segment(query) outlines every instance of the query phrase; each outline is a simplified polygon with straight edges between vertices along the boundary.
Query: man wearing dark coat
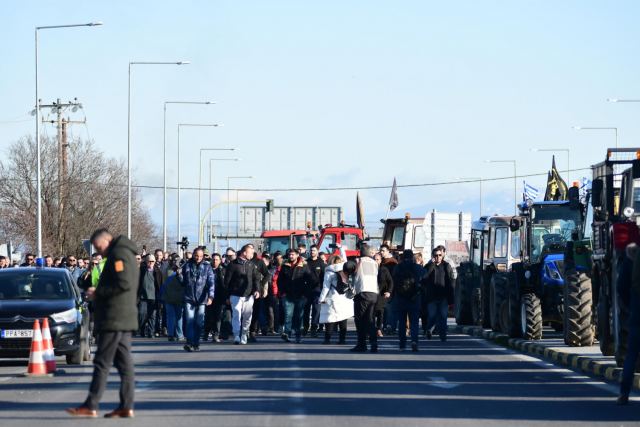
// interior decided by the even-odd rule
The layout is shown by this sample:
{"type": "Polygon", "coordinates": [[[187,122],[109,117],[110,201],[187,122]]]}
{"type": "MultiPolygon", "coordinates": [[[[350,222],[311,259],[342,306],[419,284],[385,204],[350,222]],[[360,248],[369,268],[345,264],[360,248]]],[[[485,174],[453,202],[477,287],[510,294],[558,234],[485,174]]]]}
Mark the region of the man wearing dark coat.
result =
{"type": "Polygon", "coordinates": [[[98,404],[104,392],[110,367],[114,364],[121,376],[120,394],[120,403],[117,409],[105,415],[106,418],[131,418],[135,415],[133,411],[135,386],[133,361],[131,355],[131,344],[132,332],[138,329],[137,293],[139,270],[136,260],[137,247],[125,236],[114,237],[107,229],[98,229],[91,237],[91,242],[98,252],[107,259],[97,287],[87,292],[87,298],[94,300],[94,323],[97,334],[97,349],[94,359],[94,370],[88,397],[80,407],[66,409],[68,413],[77,417],[97,417],[98,404]]]}

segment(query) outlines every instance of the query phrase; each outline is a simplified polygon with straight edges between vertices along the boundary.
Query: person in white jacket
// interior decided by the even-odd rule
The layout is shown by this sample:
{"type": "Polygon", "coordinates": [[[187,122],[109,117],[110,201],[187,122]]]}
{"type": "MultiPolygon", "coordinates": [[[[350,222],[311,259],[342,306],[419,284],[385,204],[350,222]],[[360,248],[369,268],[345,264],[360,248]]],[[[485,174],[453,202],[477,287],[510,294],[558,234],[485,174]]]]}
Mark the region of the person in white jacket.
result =
{"type": "Polygon", "coordinates": [[[320,310],[320,324],[326,324],[325,329],[325,336],[323,344],[330,344],[333,331],[339,327],[339,340],[338,344],[346,344],[347,323],[348,319],[354,316],[354,309],[353,300],[344,295],[339,293],[336,288],[339,282],[346,283],[349,279],[348,275],[343,271],[344,261],[346,257],[342,248],[340,256],[332,256],[329,260],[328,266],[325,270],[322,290],[319,299],[321,305],[320,310]]]}

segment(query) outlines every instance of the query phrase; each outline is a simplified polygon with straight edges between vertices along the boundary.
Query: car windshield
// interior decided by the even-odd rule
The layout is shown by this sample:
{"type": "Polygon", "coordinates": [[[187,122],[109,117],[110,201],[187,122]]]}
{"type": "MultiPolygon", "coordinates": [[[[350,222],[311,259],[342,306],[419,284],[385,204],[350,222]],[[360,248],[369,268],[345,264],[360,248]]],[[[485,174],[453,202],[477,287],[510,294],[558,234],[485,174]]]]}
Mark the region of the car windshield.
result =
{"type": "Polygon", "coordinates": [[[562,244],[570,239],[574,230],[580,226],[581,222],[581,214],[579,209],[571,209],[567,203],[563,205],[555,205],[539,206],[532,208],[532,217],[531,258],[531,262],[537,262],[546,247],[555,244],[562,244]]]}
{"type": "Polygon", "coordinates": [[[17,269],[14,271],[0,275],[0,300],[38,299],[51,300],[73,299],[73,295],[70,285],[65,279],[64,275],[43,271],[38,271],[34,269],[17,269]]]}

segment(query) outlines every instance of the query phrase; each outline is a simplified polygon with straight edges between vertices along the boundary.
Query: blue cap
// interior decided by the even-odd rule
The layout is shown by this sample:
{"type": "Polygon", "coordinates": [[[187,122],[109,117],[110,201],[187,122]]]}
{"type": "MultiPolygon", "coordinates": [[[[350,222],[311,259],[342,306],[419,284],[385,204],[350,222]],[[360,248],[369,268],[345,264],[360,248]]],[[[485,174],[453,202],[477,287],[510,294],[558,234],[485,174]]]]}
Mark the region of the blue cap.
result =
{"type": "Polygon", "coordinates": [[[36,258],[35,263],[36,267],[44,267],[45,264],[44,259],[44,258],[39,257],[41,258],[36,258]]]}

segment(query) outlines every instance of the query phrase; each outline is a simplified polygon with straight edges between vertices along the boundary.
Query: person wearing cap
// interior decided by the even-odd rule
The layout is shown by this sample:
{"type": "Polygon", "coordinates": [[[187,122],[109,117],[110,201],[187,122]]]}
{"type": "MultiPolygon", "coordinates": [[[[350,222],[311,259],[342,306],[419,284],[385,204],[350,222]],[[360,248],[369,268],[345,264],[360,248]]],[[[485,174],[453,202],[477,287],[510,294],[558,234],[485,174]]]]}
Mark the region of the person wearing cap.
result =
{"type": "Polygon", "coordinates": [[[159,270],[155,268],[156,259],[153,254],[148,254],[140,268],[138,293],[139,305],[139,335],[143,337],[152,338],[155,331],[156,317],[156,294],[162,283],[162,275],[159,270]]]}
{"type": "Polygon", "coordinates": [[[349,351],[356,352],[367,352],[367,336],[369,337],[370,351],[375,354],[378,350],[377,337],[377,332],[375,326],[374,314],[379,292],[378,287],[378,265],[373,258],[374,253],[373,248],[364,242],[361,246],[361,257],[357,259],[357,267],[353,283],[355,292],[354,303],[354,318],[357,330],[358,344],[349,351]]]}

